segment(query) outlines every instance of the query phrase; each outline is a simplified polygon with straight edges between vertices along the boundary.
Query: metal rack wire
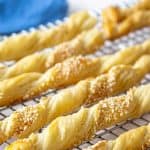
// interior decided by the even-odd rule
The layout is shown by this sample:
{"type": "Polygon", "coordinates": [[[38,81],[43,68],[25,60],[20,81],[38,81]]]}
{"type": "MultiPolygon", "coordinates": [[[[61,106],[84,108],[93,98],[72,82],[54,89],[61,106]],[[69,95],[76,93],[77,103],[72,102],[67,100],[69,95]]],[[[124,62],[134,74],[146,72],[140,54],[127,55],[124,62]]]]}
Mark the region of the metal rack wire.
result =
{"type": "MultiPolygon", "coordinates": [[[[122,133],[131,129],[134,128],[150,123],[150,113],[149,113],[137,119],[131,120],[117,124],[109,128],[104,129],[97,132],[92,140],[83,142],[82,144],[72,150],[83,150],[81,149],[88,147],[86,146],[92,145],[101,140],[107,139],[105,140],[113,139],[117,137],[122,133]]],[[[148,39],[150,39],[150,27],[148,27],[137,31],[129,34],[112,42],[110,41],[106,41],[104,46],[101,49],[101,51],[97,51],[94,55],[95,57],[100,56],[106,54],[110,54],[114,53],[119,50],[125,47],[137,44],[142,42],[148,39]]],[[[15,105],[8,107],[4,107],[0,108],[0,120],[2,120],[10,115],[12,112],[25,106],[32,105],[33,105],[39,102],[41,96],[46,96],[55,94],[58,91],[54,90],[48,90],[48,91],[40,96],[20,104],[15,105]]],[[[150,74],[147,74],[140,84],[143,84],[150,83],[150,74]]],[[[4,149],[5,146],[11,143],[14,139],[7,140],[4,144],[0,145],[0,150],[4,149]]]]}
{"type": "MultiPolygon", "coordinates": [[[[134,128],[150,123],[150,113],[148,113],[137,119],[131,120],[117,124],[109,128],[104,129],[97,132],[92,140],[83,142],[82,144],[72,150],[82,150],[82,149],[94,144],[101,140],[111,140],[116,138],[122,133],[134,128]]],[[[135,32],[133,32],[129,34],[128,35],[114,41],[113,42],[107,41],[103,47],[102,46],[101,51],[99,51],[94,55],[98,56],[106,54],[110,54],[116,52],[116,51],[125,47],[134,45],[142,42],[148,39],[150,39],[150,27],[148,28],[144,28],[135,32]]],[[[147,74],[140,84],[143,84],[150,83],[150,74],[147,74]]]]}

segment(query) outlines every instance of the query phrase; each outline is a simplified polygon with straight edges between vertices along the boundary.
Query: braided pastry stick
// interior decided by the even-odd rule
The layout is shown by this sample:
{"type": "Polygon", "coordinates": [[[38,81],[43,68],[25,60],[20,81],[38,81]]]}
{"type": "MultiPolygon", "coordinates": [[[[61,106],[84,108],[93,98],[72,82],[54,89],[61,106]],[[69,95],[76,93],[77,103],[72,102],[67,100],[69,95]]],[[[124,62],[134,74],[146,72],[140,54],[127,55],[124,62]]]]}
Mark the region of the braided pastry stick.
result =
{"type": "Polygon", "coordinates": [[[119,65],[112,68],[107,74],[101,75],[96,78],[87,79],[79,82],[78,84],[74,86],[61,91],[61,92],[51,97],[44,98],[40,103],[34,106],[29,106],[15,112],[9,117],[0,122],[0,143],[4,142],[9,138],[13,136],[21,138],[26,136],[35,131],[41,128],[45,125],[49,123],[57,117],[74,111],[84,104],[91,104],[98,100],[100,100],[109,96],[114,96],[112,95],[118,94],[124,91],[137,84],[143,77],[146,73],[150,71],[149,64],[150,66],[150,55],[145,55],[140,58],[134,65],[133,67],[124,65],[119,65]]]}
{"type": "Polygon", "coordinates": [[[0,61],[11,60],[17,60],[34,52],[41,49],[53,46],[60,43],[71,39],[84,30],[86,30],[92,28],[96,23],[96,18],[90,15],[88,12],[84,11],[83,12],[79,12],[74,14],[70,16],[68,20],[60,25],[44,30],[38,30],[24,34],[19,34],[15,36],[12,36],[0,42],[0,61]]]}
{"type": "Polygon", "coordinates": [[[8,79],[1,81],[0,82],[0,106],[8,105],[12,103],[17,102],[31,98],[38,95],[43,92],[44,92],[50,88],[59,88],[74,84],[81,80],[82,80],[89,77],[94,77],[102,73],[106,72],[112,67],[119,64],[131,64],[135,62],[139,57],[145,54],[150,54],[149,42],[145,42],[145,43],[131,47],[125,49],[116,53],[117,54],[108,55],[96,58],[92,58],[84,57],[80,56],[71,58],[61,63],[59,63],[42,74],[33,72],[34,73],[27,73],[8,79]]]}
{"type": "Polygon", "coordinates": [[[57,63],[61,62],[66,59],[70,57],[75,56],[82,54],[84,55],[95,52],[103,43],[104,40],[100,31],[95,28],[88,31],[82,32],[82,33],[72,40],[68,42],[63,43],[55,47],[53,51],[49,52],[47,52],[41,51],[40,53],[36,53],[25,57],[23,58],[11,67],[0,68],[0,78],[1,80],[19,75],[23,73],[32,72],[44,72],[49,68],[56,64],[57,63]]]}
{"type": "Polygon", "coordinates": [[[128,17],[133,13],[139,10],[150,10],[150,4],[149,0],[138,0],[140,1],[136,4],[130,7],[126,8],[121,8],[117,6],[110,6],[104,9],[103,10],[102,12],[103,22],[107,24],[108,21],[109,23],[109,21],[116,24],[116,25],[124,20],[128,17]]]}
{"type": "Polygon", "coordinates": [[[131,130],[125,133],[124,133],[117,138],[118,139],[107,141],[101,141],[94,145],[89,148],[85,149],[86,150],[148,150],[146,149],[150,147],[150,124],[146,126],[142,126],[138,128],[134,129],[131,130]]]}
{"type": "Polygon", "coordinates": [[[6,148],[6,150],[27,150],[31,149],[36,150],[63,150],[70,149],[76,145],[81,143],[81,141],[87,140],[97,131],[104,128],[111,126],[115,124],[132,118],[136,118],[150,111],[150,84],[145,85],[140,87],[131,89],[126,95],[123,95],[106,99],[93,106],[89,108],[83,108],[78,112],[71,115],[56,118],[51,124],[40,133],[31,134],[28,138],[18,140],[6,148]]]}
{"type": "Polygon", "coordinates": [[[130,32],[141,28],[146,26],[150,26],[150,10],[148,11],[141,10],[137,11],[133,13],[128,17],[121,22],[117,24],[115,23],[114,23],[110,20],[105,21],[103,24],[104,31],[106,35],[106,38],[110,39],[114,39],[121,36],[126,34],[130,32]]]}

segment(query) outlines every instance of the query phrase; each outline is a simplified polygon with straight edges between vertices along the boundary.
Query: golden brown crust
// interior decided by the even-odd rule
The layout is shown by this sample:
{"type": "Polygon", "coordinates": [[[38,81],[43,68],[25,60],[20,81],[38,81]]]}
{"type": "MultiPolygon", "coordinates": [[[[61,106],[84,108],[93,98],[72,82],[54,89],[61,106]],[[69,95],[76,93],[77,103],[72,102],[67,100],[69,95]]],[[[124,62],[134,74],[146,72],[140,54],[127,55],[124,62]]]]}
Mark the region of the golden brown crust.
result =
{"type": "Polygon", "coordinates": [[[131,15],[133,13],[140,10],[150,10],[150,5],[149,0],[138,0],[140,1],[136,4],[130,7],[126,8],[121,8],[117,6],[110,6],[106,8],[102,11],[103,22],[106,23],[107,23],[108,20],[110,20],[110,22],[111,22],[117,25],[117,24],[121,22],[131,15]]]}
{"type": "Polygon", "coordinates": [[[38,72],[42,73],[46,71],[49,68],[53,66],[57,63],[61,62],[66,59],[73,56],[82,55],[80,54],[84,55],[95,52],[103,43],[104,40],[100,31],[95,28],[88,31],[86,31],[80,34],[72,40],[68,42],[63,43],[55,47],[53,51],[46,52],[42,51],[43,52],[33,54],[25,57],[19,61],[14,64],[14,65],[10,67],[0,68],[0,78],[1,80],[13,77],[24,73],[33,72],[38,72]]]}
{"type": "Polygon", "coordinates": [[[76,145],[81,143],[81,141],[89,139],[96,131],[110,126],[115,124],[126,120],[129,119],[138,117],[145,113],[150,111],[150,94],[149,90],[150,88],[150,84],[146,84],[148,85],[140,86],[141,87],[131,89],[126,95],[119,96],[106,99],[93,106],[89,108],[83,108],[78,112],[71,115],[60,117],[59,117],[52,122],[49,126],[42,131],[42,133],[37,134],[33,134],[27,138],[18,140],[6,148],[6,150],[16,149],[21,150],[26,150],[28,145],[30,145],[30,149],[35,149],[35,150],[39,149],[41,150],[50,149],[61,150],[70,149],[76,145]]]}
{"type": "Polygon", "coordinates": [[[83,12],[79,12],[72,15],[70,17],[67,21],[55,27],[46,29],[44,30],[38,30],[24,34],[19,34],[15,36],[12,36],[0,42],[0,61],[13,60],[17,60],[34,52],[42,49],[45,48],[53,46],[65,41],[67,41],[71,39],[84,30],[90,29],[92,27],[96,24],[96,20],[94,16],[93,18],[88,12],[84,11],[83,12]]]}
{"type": "Polygon", "coordinates": [[[13,136],[18,137],[25,137],[31,133],[41,128],[45,125],[49,123],[54,119],[59,116],[73,112],[81,106],[85,104],[91,104],[97,101],[113,95],[118,94],[124,91],[137,84],[142,78],[146,73],[150,71],[148,67],[150,63],[150,55],[145,55],[138,60],[133,67],[130,66],[120,65],[113,67],[107,74],[101,75],[94,79],[94,78],[89,79],[81,81],[76,85],[61,91],[61,92],[51,97],[46,98],[36,105],[32,106],[26,107],[18,111],[13,113],[9,118],[7,118],[0,122],[0,143],[4,142],[7,139],[13,136]],[[3,128],[6,127],[8,128],[3,128]]]}
{"type": "Polygon", "coordinates": [[[128,17],[121,22],[117,24],[114,23],[110,20],[105,21],[103,25],[104,29],[105,34],[106,32],[106,37],[109,39],[114,39],[121,36],[126,34],[132,31],[139,29],[143,27],[150,26],[150,10],[148,11],[144,11],[140,10],[138,11],[137,11],[133,13],[128,17]]]}
{"type": "Polygon", "coordinates": [[[138,128],[134,129],[131,130],[122,134],[116,139],[112,141],[101,141],[94,145],[84,150],[148,150],[146,149],[150,147],[150,125],[146,125],[148,126],[142,126],[138,128]]]}
{"type": "Polygon", "coordinates": [[[150,44],[149,40],[147,41],[143,42],[145,43],[140,44],[125,48],[118,52],[114,54],[110,55],[103,56],[101,59],[102,59],[101,63],[100,72],[101,73],[107,72],[110,68],[116,65],[121,64],[131,64],[133,63],[140,57],[144,54],[150,54],[150,48],[149,50],[150,44]],[[127,58],[129,59],[124,59],[127,58]]]}
{"type": "Polygon", "coordinates": [[[97,58],[94,59],[80,56],[76,57],[74,57],[67,60],[61,63],[56,64],[56,65],[48,70],[43,74],[37,73],[27,73],[8,79],[1,81],[0,82],[0,106],[7,105],[12,104],[10,103],[18,102],[22,100],[27,99],[40,94],[40,93],[45,91],[49,89],[50,88],[59,88],[76,83],[77,82],[88,77],[92,77],[97,75],[99,70],[100,64],[100,60],[97,58]]]}
{"type": "Polygon", "coordinates": [[[149,10],[150,9],[150,5],[149,0],[139,0],[139,2],[129,9],[131,9],[135,10],[135,11],[140,9],[141,11],[141,9],[144,10],[149,10]]]}
{"type": "Polygon", "coordinates": [[[53,57],[48,57],[48,59],[46,64],[49,68],[50,67],[57,63],[66,59],[67,58],[74,56],[81,55],[81,54],[84,55],[88,54],[93,53],[104,43],[104,39],[103,34],[102,32],[95,28],[88,31],[86,31],[77,36],[76,38],[71,41],[67,42],[56,47],[55,46],[55,50],[52,56],[53,57]]]}
{"type": "Polygon", "coordinates": [[[65,87],[69,85],[74,84],[83,79],[90,77],[94,77],[102,73],[108,72],[109,69],[116,65],[121,64],[131,64],[135,62],[139,57],[145,54],[150,54],[150,42],[148,41],[147,41],[142,44],[136,45],[125,49],[120,51],[115,54],[106,56],[104,56],[97,58],[90,58],[81,56],[75,57],[73,57],[62,62],[57,64],[42,74],[38,73],[27,73],[8,79],[1,81],[0,82],[0,106],[8,105],[12,103],[17,102],[31,98],[40,94],[44,92],[50,88],[60,88],[65,87]],[[129,59],[124,59],[127,58],[129,59]]]}
{"type": "Polygon", "coordinates": [[[137,29],[147,26],[150,26],[150,5],[149,0],[140,0],[137,4],[125,9],[117,7],[118,6],[112,6],[108,7],[102,11],[103,25],[104,31],[108,39],[114,39],[137,29]]]}

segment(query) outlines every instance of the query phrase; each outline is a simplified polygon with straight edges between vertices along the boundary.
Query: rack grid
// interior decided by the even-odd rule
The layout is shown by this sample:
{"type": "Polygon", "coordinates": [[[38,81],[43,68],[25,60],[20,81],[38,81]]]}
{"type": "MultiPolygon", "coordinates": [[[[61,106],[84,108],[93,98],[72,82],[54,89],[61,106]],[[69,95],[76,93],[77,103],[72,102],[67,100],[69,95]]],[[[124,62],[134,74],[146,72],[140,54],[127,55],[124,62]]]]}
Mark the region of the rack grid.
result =
{"type": "MultiPolygon", "coordinates": [[[[114,139],[120,135],[122,133],[131,129],[150,123],[150,113],[148,113],[139,118],[132,120],[128,120],[125,122],[120,123],[113,126],[109,128],[104,129],[97,132],[96,133],[94,137],[89,141],[84,141],[82,144],[75,148],[72,149],[75,150],[82,150],[82,149],[94,144],[101,140],[109,140],[114,139]]],[[[148,39],[150,39],[150,27],[145,27],[147,28],[144,28],[128,34],[129,35],[123,36],[123,37],[113,41],[106,41],[103,47],[93,55],[91,56],[95,56],[97,57],[102,55],[115,53],[117,51],[126,47],[134,45],[142,42],[148,39]]],[[[55,94],[59,91],[57,90],[48,90],[48,91],[35,98],[25,102],[15,105],[8,107],[0,107],[0,120],[2,120],[7,117],[13,112],[25,106],[33,105],[39,102],[41,96],[46,96],[55,94]]],[[[140,84],[143,84],[150,83],[150,74],[147,74],[140,84]]],[[[15,140],[13,138],[3,143],[5,144],[0,145],[0,150],[5,149],[3,148],[15,140]]],[[[8,63],[4,63],[7,65],[8,65],[8,63]]]]}
{"type": "MultiPolygon", "coordinates": [[[[150,123],[150,113],[148,113],[139,118],[131,120],[126,120],[128,121],[123,122],[102,130],[98,131],[93,138],[89,141],[84,141],[82,144],[72,150],[81,150],[98,142],[98,141],[105,140],[112,140],[116,138],[121,134],[127,131],[140,126],[145,125],[150,123]]],[[[146,40],[150,39],[150,27],[147,27],[128,34],[128,35],[118,39],[112,42],[111,41],[107,41],[101,49],[102,50],[95,53],[96,56],[100,56],[106,54],[110,54],[114,53],[119,50],[126,47],[141,43],[146,40]]],[[[141,84],[145,84],[150,83],[150,74],[147,74],[143,79],[139,85],[141,84]]]]}

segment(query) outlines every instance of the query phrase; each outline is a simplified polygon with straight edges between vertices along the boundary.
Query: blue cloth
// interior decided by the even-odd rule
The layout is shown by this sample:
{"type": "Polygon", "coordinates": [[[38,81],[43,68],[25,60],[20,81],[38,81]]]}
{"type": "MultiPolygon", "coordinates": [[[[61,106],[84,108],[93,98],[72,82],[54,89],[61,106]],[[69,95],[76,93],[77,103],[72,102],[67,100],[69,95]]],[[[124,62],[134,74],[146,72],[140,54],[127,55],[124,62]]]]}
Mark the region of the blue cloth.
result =
{"type": "Polygon", "coordinates": [[[27,29],[31,27],[36,27],[41,24],[45,24],[46,23],[55,21],[57,19],[62,19],[67,13],[68,6],[66,0],[0,0],[0,34],[9,34],[13,32],[19,32],[20,30],[27,29]]]}

